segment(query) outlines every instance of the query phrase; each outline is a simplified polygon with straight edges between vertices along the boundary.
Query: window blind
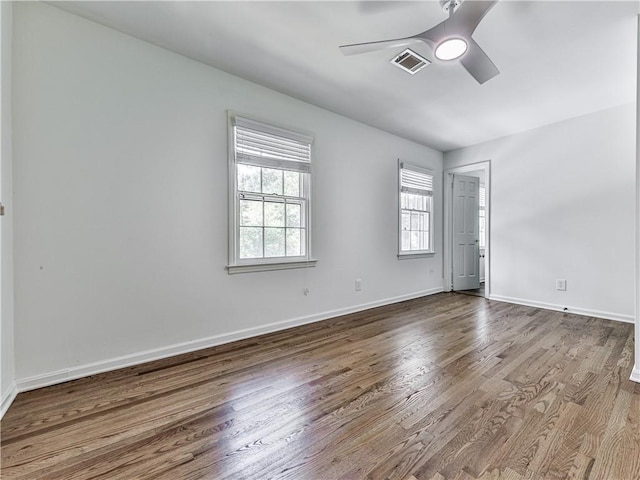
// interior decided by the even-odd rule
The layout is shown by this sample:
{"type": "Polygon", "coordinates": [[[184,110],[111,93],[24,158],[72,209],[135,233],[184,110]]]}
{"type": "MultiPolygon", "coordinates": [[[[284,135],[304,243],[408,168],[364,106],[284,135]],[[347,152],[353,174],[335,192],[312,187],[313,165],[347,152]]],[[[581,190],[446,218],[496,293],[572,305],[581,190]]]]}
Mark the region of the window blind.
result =
{"type": "Polygon", "coordinates": [[[410,167],[402,163],[401,170],[401,191],[403,192],[414,193],[424,195],[432,195],[433,189],[433,175],[424,171],[421,171],[415,168],[410,167]]]}
{"type": "Polygon", "coordinates": [[[486,191],[485,187],[480,186],[479,189],[479,204],[480,208],[485,208],[486,206],[486,191]]]}
{"type": "Polygon", "coordinates": [[[235,159],[236,163],[308,173],[310,173],[312,137],[282,129],[251,120],[238,117],[234,117],[234,131],[235,159]]]}

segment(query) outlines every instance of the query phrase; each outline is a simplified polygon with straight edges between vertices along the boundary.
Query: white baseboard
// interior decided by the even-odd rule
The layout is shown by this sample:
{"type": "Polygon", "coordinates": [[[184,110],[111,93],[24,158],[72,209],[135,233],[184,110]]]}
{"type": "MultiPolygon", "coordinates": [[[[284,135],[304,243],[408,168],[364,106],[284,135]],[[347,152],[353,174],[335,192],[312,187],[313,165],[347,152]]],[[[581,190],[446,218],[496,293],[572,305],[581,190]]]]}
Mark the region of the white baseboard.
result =
{"type": "Polygon", "coordinates": [[[443,291],[442,287],[430,289],[335,310],[273,323],[209,337],[192,341],[179,343],[159,348],[113,358],[16,380],[17,391],[23,392],[105,372],[195,351],[260,335],[270,333],[335,317],[438,293],[443,291]]]}
{"type": "Polygon", "coordinates": [[[18,388],[15,382],[13,382],[10,387],[2,396],[0,403],[0,419],[3,417],[15,399],[18,393],[18,388]]]}
{"type": "Polygon", "coordinates": [[[635,319],[633,315],[629,315],[595,310],[585,309],[577,307],[573,307],[564,305],[559,305],[541,302],[525,299],[516,298],[497,295],[490,295],[489,299],[492,300],[540,308],[568,313],[600,318],[628,323],[635,323],[635,319]],[[566,306],[567,310],[563,310],[566,306]]]}
{"type": "Polygon", "coordinates": [[[640,363],[636,363],[630,377],[630,380],[640,383],[640,363]]]}

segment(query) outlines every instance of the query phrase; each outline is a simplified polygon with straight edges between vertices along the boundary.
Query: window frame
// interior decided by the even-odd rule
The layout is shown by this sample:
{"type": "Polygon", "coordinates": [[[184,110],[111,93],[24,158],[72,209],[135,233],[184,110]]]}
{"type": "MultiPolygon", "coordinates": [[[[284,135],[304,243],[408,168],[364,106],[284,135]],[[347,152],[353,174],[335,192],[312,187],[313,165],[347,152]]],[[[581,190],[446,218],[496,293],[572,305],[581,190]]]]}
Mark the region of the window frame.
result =
{"type": "MultiPolygon", "coordinates": [[[[313,160],[313,135],[307,132],[298,131],[231,111],[227,111],[228,127],[228,226],[228,264],[226,268],[228,274],[288,269],[314,267],[317,262],[312,256],[312,230],[311,213],[312,209],[311,174],[310,165],[308,172],[301,172],[301,182],[302,196],[297,198],[302,199],[301,214],[301,220],[305,220],[304,230],[305,234],[304,244],[305,248],[305,255],[291,256],[252,258],[240,258],[240,193],[238,189],[238,182],[237,165],[246,163],[236,161],[235,125],[238,123],[269,134],[278,135],[308,143],[310,147],[310,159],[313,160]]],[[[275,195],[260,193],[255,193],[255,197],[262,197],[262,203],[269,197],[281,199],[286,203],[287,195],[275,195]]],[[[284,167],[262,165],[261,168],[272,168],[287,171],[284,167]]]]}
{"type": "Polygon", "coordinates": [[[397,255],[398,259],[403,259],[427,257],[433,256],[436,253],[434,241],[435,237],[434,230],[434,216],[435,204],[434,200],[435,196],[435,176],[433,170],[398,160],[397,174],[398,182],[398,191],[397,198],[398,206],[397,210],[398,214],[398,223],[397,230],[398,234],[397,255]],[[429,213],[429,249],[425,250],[402,250],[402,192],[402,170],[404,169],[431,177],[431,197],[429,213]]]}

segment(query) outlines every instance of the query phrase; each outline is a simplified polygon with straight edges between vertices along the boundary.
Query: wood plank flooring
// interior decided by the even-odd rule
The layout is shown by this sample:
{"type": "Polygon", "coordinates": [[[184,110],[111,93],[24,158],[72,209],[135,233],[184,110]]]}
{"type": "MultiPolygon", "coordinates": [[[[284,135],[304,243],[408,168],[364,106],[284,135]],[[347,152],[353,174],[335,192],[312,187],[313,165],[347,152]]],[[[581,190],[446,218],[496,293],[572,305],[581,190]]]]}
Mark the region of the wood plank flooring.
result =
{"type": "Polygon", "coordinates": [[[1,423],[1,475],[4,480],[172,479],[419,480],[540,480],[545,479],[640,480],[640,385],[628,380],[632,366],[633,325],[486,300],[452,293],[422,298],[205,350],[20,394],[1,423]]]}

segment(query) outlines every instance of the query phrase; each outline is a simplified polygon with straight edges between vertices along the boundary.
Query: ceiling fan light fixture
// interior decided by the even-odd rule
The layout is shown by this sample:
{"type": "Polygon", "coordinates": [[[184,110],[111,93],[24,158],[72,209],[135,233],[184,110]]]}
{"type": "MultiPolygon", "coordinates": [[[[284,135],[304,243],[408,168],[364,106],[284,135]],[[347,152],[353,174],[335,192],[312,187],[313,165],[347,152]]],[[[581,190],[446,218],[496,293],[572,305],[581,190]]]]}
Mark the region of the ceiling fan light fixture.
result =
{"type": "Polygon", "coordinates": [[[468,44],[463,38],[450,38],[439,43],[435,49],[435,56],[440,60],[447,61],[456,59],[462,56],[468,49],[468,44]]]}

